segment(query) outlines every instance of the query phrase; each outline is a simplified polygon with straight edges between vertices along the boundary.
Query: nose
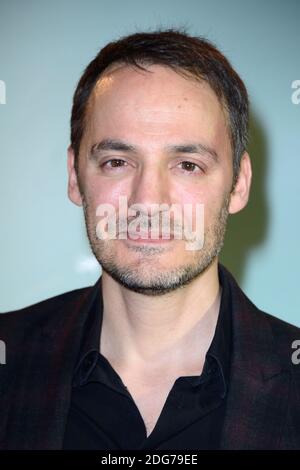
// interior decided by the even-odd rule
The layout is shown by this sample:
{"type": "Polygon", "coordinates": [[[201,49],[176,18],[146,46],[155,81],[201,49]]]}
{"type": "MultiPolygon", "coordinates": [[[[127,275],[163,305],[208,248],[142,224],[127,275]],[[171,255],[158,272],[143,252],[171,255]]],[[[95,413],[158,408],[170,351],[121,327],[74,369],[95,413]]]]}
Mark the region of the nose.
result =
{"type": "MultiPolygon", "coordinates": [[[[132,190],[128,202],[129,205],[136,204],[142,204],[150,215],[150,210],[152,205],[166,204],[171,205],[169,184],[168,177],[164,169],[158,166],[144,166],[134,179],[132,183],[132,190]]],[[[158,212],[158,210],[152,208],[152,213],[158,212]]]]}

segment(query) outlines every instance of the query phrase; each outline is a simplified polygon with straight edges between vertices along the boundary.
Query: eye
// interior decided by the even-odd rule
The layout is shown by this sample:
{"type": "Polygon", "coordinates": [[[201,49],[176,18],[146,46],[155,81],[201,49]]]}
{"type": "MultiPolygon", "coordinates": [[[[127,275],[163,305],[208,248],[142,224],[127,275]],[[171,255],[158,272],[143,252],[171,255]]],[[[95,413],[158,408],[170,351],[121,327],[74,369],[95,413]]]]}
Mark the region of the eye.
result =
{"type": "Polygon", "coordinates": [[[187,161],[183,161],[178,164],[183,166],[183,170],[188,172],[189,173],[198,173],[199,171],[202,172],[204,171],[200,166],[193,162],[187,161]]]}
{"type": "Polygon", "coordinates": [[[126,164],[128,163],[121,159],[110,159],[100,165],[101,167],[110,168],[116,168],[124,166],[126,166],[122,164],[126,164]],[[112,165],[107,165],[110,163],[112,165]]]}

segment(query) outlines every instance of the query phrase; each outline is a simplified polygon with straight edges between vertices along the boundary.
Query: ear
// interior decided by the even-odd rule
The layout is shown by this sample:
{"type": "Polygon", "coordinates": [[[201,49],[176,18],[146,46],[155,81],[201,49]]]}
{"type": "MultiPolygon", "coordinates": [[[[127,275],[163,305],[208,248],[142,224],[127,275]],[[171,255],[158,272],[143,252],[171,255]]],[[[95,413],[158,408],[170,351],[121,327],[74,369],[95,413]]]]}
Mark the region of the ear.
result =
{"type": "Polygon", "coordinates": [[[239,175],[236,183],[230,197],[229,212],[231,214],[237,213],[244,208],[247,204],[249,198],[252,176],[251,162],[249,154],[246,151],[241,158],[239,175]]]}
{"type": "Polygon", "coordinates": [[[79,206],[82,206],[82,201],[81,194],[79,189],[78,178],[75,168],[75,156],[73,148],[70,145],[68,148],[68,158],[67,162],[68,172],[68,196],[71,201],[75,204],[79,206]]]}

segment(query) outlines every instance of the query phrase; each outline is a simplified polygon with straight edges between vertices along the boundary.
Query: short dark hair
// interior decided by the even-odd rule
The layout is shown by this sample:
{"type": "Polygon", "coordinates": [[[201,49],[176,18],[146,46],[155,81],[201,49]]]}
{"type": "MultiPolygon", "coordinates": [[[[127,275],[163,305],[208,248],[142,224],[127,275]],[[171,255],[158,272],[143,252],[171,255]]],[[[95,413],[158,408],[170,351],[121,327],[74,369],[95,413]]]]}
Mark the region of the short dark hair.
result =
{"type": "Polygon", "coordinates": [[[71,145],[75,154],[75,167],[78,172],[78,156],[86,122],[87,106],[89,98],[97,81],[106,68],[115,63],[122,63],[146,70],[142,66],[157,64],[168,66],[176,72],[188,77],[206,81],[216,94],[228,116],[229,131],[233,154],[233,164],[234,182],[236,182],[239,173],[240,161],[248,143],[249,109],[248,95],[245,85],[226,57],[207,39],[188,35],[184,30],[171,28],[164,30],[158,30],[150,32],[140,32],[122,37],[118,40],[107,44],[88,65],[80,79],[74,94],[71,118],[71,145]]]}

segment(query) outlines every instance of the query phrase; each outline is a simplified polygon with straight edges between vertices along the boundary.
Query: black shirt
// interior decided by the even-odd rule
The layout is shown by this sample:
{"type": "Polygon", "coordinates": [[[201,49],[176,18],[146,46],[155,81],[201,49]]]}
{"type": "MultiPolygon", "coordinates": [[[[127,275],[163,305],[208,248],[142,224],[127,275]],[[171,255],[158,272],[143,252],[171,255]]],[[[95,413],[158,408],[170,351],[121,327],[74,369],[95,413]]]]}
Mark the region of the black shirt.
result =
{"type": "Polygon", "coordinates": [[[202,373],[198,376],[181,376],[175,381],[154,428],[148,437],[143,419],[129,391],[107,359],[99,352],[99,348],[103,308],[101,277],[99,293],[90,309],[73,382],[71,401],[64,438],[63,449],[126,450],[148,450],[155,449],[182,450],[219,449],[220,440],[226,406],[226,401],[230,366],[231,346],[231,302],[229,290],[224,279],[220,279],[220,271],[219,276],[222,291],[219,315],[213,340],[207,352],[202,373]]]}

